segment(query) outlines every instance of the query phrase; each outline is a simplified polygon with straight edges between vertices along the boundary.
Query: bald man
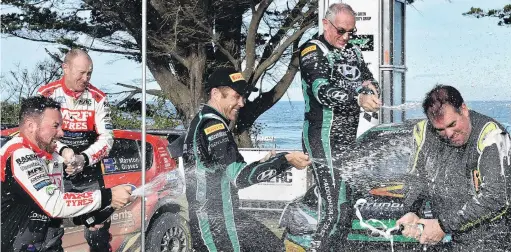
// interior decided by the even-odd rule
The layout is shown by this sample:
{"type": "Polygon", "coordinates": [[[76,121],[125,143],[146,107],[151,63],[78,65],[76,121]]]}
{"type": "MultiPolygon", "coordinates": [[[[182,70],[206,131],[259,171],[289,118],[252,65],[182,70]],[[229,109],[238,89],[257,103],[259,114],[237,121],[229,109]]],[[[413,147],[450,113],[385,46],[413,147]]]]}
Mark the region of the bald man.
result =
{"type": "MultiPolygon", "coordinates": [[[[108,155],[113,143],[113,136],[110,112],[105,94],[89,82],[93,71],[93,64],[91,58],[85,51],[78,49],[72,49],[66,55],[62,65],[64,74],[61,79],[41,87],[37,92],[46,97],[50,97],[60,103],[63,121],[62,127],[64,135],[57,144],[57,152],[64,157],[67,166],[66,171],[67,175],[64,180],[65,190],[72,192],[81,192],[105,188],[100,165],[100,161],[108,155]]],[[[108,221],[103,224],[90,229],[85,228],[85,237],[92,251],[107,251],[111,249],[109,244],[110,236],[109,230],[110,222],[108,221]]]]}

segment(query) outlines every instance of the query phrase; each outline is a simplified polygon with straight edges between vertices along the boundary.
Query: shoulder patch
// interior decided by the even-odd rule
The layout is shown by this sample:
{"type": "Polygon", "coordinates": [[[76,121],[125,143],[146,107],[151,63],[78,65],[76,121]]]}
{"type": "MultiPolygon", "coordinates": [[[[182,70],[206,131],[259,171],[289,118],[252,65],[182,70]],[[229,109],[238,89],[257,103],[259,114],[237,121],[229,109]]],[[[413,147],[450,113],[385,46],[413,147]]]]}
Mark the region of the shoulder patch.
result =
{"type": "Polygon", "coordinates": [[[208,135],[212,133],[220,130],[225,129],[225,125],[222,123],[217,123],[219,124],[215,124],[204,129],[205,134],[208,135]]]}
{"type": "Polygon", "coordinates": [[[301,51],[301,55],[302,57],[308,53],[312,51],[313,51],[317,50],[317,46],[316,45],[312,45],[307,47],[301,51]]]}
{"type": "Polygon", "coordinates": [[[485,141],[490,135],[491,132],[495,131],[499,128],[496,123],[492,122],[489,122],[485,124],[481,132],[480,132],[477,144],[477,149],[479,153],[483,153],[482,152],[487,145],[492,144],[487,142],[489,141],[485,141]]]}

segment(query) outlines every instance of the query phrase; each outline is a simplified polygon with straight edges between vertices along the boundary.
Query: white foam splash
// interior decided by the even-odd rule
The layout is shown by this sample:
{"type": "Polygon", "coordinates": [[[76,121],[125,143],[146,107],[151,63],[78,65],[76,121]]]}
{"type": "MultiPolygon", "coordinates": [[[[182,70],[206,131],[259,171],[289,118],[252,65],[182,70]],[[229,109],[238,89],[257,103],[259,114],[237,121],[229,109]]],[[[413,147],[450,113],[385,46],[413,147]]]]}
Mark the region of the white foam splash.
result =
{"type": "Polygon", "coordinates": [[[421,103],[419,102],[409,102],[404,104],[389,106],[391,105],[382,105],[381,107],[382,109],[397,110],[405,110],[414,109],[421,106],[421,103]]]}
{"type": "Polygon", "coordinates": [[[147,183],[143,186],[141,186],[132,191],[131,197],[139,197],[145,195],[150,195],[158,192],[159,191],[166,190],[170,191],[170,196],[176,196],[180,195],[184,193],[184,184],[185,186],[184,179],[180,175],[177,169],[168,172],[159,174],[150,181],[152,182],[147,183]]]}
{"type": "Polygon", "coordinates": [[[360,222],[361,227],[367,228],[368,229],[374,233],[379,235],[384,238],[390,240],[392,252],[394,252],[393,241],[393,236],[391,233],[394,231],[399,230],[399,226],[390,227],[390,228],[385,225],[382,221],[374,219],[370,219],[366,221],[365,222],[359,210],[359,206],[367,203],[367,199],[358,199],[355,205],[354,206],[356,213],[356,215],[360,222]],[[369,224],[367,222],[379,223],[384,229],[385,230],[380,230],[369,224]]]}

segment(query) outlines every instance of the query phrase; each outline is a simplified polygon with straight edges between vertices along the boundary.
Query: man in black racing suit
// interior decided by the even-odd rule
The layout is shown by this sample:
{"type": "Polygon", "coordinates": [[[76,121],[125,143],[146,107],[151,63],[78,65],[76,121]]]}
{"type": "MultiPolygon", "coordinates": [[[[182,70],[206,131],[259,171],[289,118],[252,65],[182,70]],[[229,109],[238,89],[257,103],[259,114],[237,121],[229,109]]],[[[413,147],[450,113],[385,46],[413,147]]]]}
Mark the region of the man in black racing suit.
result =
{"type": "Polygon", "coordinates": [[[270,154],[266,159],[247,165],[239,152],[229,127],[230,121],[235,120],[237,112],[244,104],[245,95],[253,88],[249,86],[240,73],[230,68],[219,68],[209,77],[206,87],[209,97],[208,103],[202,107],[191,123],[185,139],[184,150],[184,156],[188,163],[186,170],[186,194],[189,205],[190,219],[193,247],[197,251],[282,251],[283,244],[272,232],[259,222],[239,210],[238,190],[263,181],[267,181],[293,166],[300,169],[309,165],[308,156],[300,152],[270,154]]]}
{"type": "MultiPolygon", "coordinates": [[[[58,144],[58,152],[66,159],[66,163],[72,163],[72,167],[76,168],[73,174],[67,174],[64,180],[66,191],[79,192],[104,188],[104,183],[101,168],[101,160],[107,156],[113,144],[113,136],[109,105],[105,94],[89,83],[93,69],[92,60],[86,52],[79,49],[72,49],[66,54],[63,65],[64,74],[63,78],[39,88],[38,93],[46,97],[50,97],[61,103],[64,135],[58,144]]],[[[110,221],[108,220],[94,229],[85,228],[85,237],[92,251],[111,251],[110,244],[111,236],[109,232],[110,221]]]]}
{"type": "Polygon", "coordinates": [[[357,129],[361,107],[370,112],[378,111],[380,104],[378,97],[378,86],[362,57],[361,50],[348,42],[350,37],[355,31],[355,14],[349,5],[341,3],[330,5],[323,21],[324,33],[317,39],[310,40],[303,45],[300,52],[300,67],[305,105],[305,116],[303,130],[303,149],[312,157],[315,181],[321,197],[319,206],[322,214],[311,244],[311,250],[329,250],[328,242],[338,238],[331,238],[339,229],[349,225],[348,204],[344,204],[347,200],[347,189],[344,181],[339,181],[339,176],[333,166],[342,165],[341,159],[343,150],[356,139],[357,129]]]}
{"type": "Polygon", "coordinates": [[[510,176],[511,168],[510,162],[511,139],[498,122],[489,117],[468,109],[459,91],[450,86],[438,85],[427,94],[423,107],[428,119],[418,122],[413,131],[415,152],[412,156],[411,169],[412,177],[424,179],[420,184],[410,183],[405,206],[412,211],[401,218],[397,223],[404,226],[403,234],[418,239],[422,245],[437,245],[433,248],[445,251],[510,251],[511,227],[509,223],[510,176]],[[418,208],[425,200],[430,202],[434,220],[419,215],[418,208]],[[417,225],[423,225],[423,232],[417,225]]]}
{"type": "Polygon", "coordinates": [[[129,202],[131,189],[129,186],[118,186],[111,189],[92,190],[80,193],[64,193],[62,188],[63,158],[55,152],[56,142],[63,134],[61,127],[62,122],[59,104],[52,100],[36,95],[23,101],[20,113],[20,135],[11,139],[0,149],[1,171],[1,251],[63,251],[61,238],[64,230],[60,228],[61,218],[73,217],[99,210],[111,205],[115,210],[129,202]],[[57,229],[60,233],[54,233],[57,229]]]}

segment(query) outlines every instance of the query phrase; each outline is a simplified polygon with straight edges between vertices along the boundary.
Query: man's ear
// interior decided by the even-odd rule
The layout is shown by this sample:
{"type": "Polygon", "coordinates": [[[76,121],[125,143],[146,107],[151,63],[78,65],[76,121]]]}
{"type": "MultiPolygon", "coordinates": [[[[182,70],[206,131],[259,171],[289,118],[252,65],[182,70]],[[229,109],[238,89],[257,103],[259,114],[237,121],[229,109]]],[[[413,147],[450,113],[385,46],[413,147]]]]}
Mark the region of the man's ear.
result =
{"type": "Polygon", "coordinates": [[[36,117],[29,117],[25,119],[24,125],[25,125],[27,130],[31,133],[36,132],[39,126],[39,123],[36,117]]]}
{"type": "Polygon", "coordinates": [[[67,73],[69,70],[69,65],[66,63],[62,63],[62,67],[64,74],[68,74],[67,73]]]}
{"type": "Polygon", "coordinates": [[[469,111],[468,107],[464,102],[461,106],[461,111],[464,116],[468,116],[469,115],[469,111]]]}

